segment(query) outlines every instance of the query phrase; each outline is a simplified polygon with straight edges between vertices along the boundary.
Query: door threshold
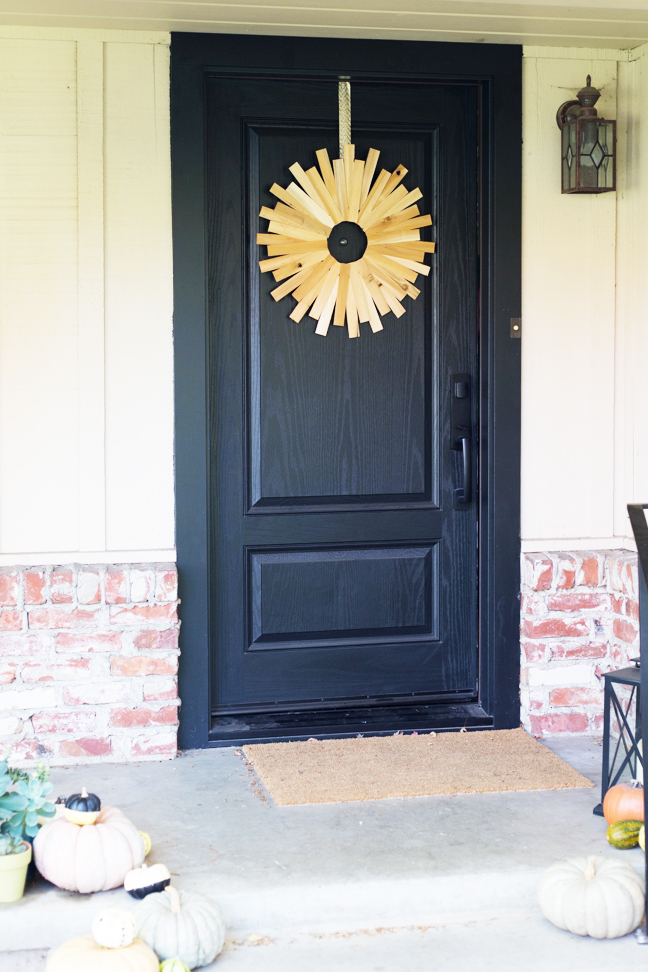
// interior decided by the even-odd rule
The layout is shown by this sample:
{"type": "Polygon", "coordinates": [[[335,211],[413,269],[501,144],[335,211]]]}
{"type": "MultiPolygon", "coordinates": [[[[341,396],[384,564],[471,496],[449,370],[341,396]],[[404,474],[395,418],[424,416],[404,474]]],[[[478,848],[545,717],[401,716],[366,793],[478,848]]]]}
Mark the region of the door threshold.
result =
{"type": "Polygon", "coordinates": [[[312,710],[300,712],[271,712],[213,716],[209,742],[209,746],[218,747],[258,743],[301,741],[312,738],[333,739],[353,737],[360,734],[370,736],[391,735],[397,732],[426,732],[488,729],[493,727],[493,720],[477,702],[458,702],[454,704],[434,704],[378,706],[369,709],[360,707],[353,708],[312,710]]]}

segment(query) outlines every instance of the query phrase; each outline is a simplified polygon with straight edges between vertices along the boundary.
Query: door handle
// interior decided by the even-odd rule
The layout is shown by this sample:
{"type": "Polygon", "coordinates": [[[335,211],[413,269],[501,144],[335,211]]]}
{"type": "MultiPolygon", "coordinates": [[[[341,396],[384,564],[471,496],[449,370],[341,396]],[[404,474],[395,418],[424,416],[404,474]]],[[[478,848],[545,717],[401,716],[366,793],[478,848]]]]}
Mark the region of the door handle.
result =
{"type": "Polygon", "coordinates": [[[472,420],[471,409],[471,377],[468,373],[452,375],[451,448],[462,453],[462,485],[453,491],[453,507],[458,510],[467,510],[472,502],[473,487],[472,448],[471,425],[472,420]]]}
{"type": "Polygon", "coordinates": [[[461,440],[463,473],[463,488],[455,491],[456,500],[457,504],[464,506],[469,505],[472,499],[472,457],[471,440],[469,436],[463,436],[461,440]]]}

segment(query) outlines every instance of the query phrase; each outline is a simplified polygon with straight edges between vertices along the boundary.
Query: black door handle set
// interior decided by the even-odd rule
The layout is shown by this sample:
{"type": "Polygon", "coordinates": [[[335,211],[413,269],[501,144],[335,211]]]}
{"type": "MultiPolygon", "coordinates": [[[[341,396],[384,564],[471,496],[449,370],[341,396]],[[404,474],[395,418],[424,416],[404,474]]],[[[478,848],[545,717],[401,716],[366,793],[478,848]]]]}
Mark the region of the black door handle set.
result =
{"type": "Polygon", "coordinates": [[[463,481],[462,486],[453,491],[453,505],[456,510],[463,510],[468,509],[472,501],[473,487],[472,451],[471,378],[469,373],[452,374],[451,385],[452,390],[451,431],[451,449],[462,452],[462,463],[463,481]]]}

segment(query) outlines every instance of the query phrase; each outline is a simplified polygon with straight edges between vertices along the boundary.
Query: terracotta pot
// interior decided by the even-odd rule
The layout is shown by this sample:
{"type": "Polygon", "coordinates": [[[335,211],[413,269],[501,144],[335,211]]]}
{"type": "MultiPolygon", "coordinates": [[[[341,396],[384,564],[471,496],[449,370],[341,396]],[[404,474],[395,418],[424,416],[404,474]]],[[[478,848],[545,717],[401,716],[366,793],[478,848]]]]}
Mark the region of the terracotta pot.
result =
{"type": "Polygon", "coordinates": [[[0,903],[7,903],[19,900],[23,896],[28,866],[32,856],[32,848],[29,843],[23,842],[24,851],[12,854],[0,856],[0,903]]]}

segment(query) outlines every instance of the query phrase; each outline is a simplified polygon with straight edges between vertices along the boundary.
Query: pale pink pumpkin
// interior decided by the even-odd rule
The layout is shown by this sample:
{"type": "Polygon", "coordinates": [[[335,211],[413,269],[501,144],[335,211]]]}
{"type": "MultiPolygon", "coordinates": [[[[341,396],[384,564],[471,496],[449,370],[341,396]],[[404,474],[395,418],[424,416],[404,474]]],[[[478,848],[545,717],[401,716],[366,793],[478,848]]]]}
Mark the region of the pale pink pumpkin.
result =
{"type": "Polygon", "coordinates": [[[103,806],[94,824],[82,826],[71,822],[63,817],[51,820],[42,827],[36,837],[33,846],[36,865],[43,877],[62,889],[87,893],[111,889],[121,886],[128,871],[141,866],[145,855],[144,842],[138,830],[118,808],[103,806]]]}

